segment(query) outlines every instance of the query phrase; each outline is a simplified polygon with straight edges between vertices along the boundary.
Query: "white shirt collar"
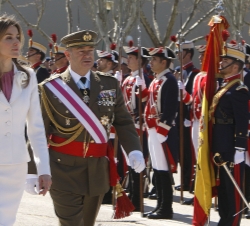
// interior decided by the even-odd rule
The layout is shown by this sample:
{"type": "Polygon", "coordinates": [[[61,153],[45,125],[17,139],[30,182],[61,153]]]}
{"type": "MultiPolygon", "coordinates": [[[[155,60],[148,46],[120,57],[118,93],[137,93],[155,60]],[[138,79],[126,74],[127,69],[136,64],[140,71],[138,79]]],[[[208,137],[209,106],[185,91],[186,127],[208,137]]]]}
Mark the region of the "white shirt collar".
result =
{"type": "MultiPolygon", "coordinates": [[[[137,71],[131,71],[131,76],[135,77],[135,76],[139,75],[139,70],[135,70],[137,71]]],[[[141,72],[143,72],[143,69],[141,67],[141,72]]]]}
{"type": "Polygon", "coordinates": [[[167,73],[171,71],[169,69],[165,69],[165,70],[158,74],[156,76],[157,79],[161,79],[159,78],[161,77],[167,73]]]}
{"type": "MultiPolygon", "coordinates": [[[[69,65],[69,71],[72,77],[76,84],[78,83],[82,76],[81,76],[75,72],[71,69],[71,65],[69,65]]],[[[88,82],[89,80],[90,82],[90,69],[85,76],[88,82]]]]}
{"type": "Polygon", "coordinates": [[[114,73],[113,70],[110,70],[104,73],[113,74],[114,73]]]}

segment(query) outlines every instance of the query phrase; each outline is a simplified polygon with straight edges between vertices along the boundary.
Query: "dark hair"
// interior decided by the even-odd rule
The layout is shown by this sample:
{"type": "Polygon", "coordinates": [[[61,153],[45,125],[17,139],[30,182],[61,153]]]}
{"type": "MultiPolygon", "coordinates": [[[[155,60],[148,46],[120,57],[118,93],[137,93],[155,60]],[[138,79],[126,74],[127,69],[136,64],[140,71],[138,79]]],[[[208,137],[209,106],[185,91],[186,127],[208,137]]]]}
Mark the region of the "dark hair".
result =
{"type": "MultiPolygon", "coordinates": [[[[142,67],[148,62],[148,58],[144,57],[141,57],[141,67],[142,67]]],[[[129,53],[126,55],[130,55],[128,54],[136,56],[136,59],[138,59],[138,53],[129,53]]]]}
{"type": "Polygon", "coordinates": [[[171,60],[161,56],[159,56],[160,60],[161,63],[163,60],[166,60],[166,69],[169,68],[171,61],[171,60]]]}
{"type": "Polygon", "coordinates": [[[38,52],[41,56],[40,55],[40,60],[43,61],[44,60],[46,55],[44,55],[46,54],[41,51],[38,51],[38,52]]]}
{"type": "MultiPolygon", "coordinates": [[[[6,32],[10,26],[14,26],[16,27],[18,31],[20,36],[20,40],[21,46],[22,47],[24,43],[24,36],[21,28],[17,20],[16,20],[14,15],[9,15],[5,14],[1,16],[0,17],[0,40],[3,38],[6,32]]],[[[16,58],[13,58],[12,60],[15,65],[16,65],[17,69],[26,73],[28,77],[26,84],[25,83],[24,87],[27,87],[29,83],[30,79],[30,75],[28,71],[19,64],[16,58]]],[[[0,91],[2,88],[2,83],[1,78],[3,74],[0,68],[0,91]]]]}
{"type": "Polygon", "coordinates": [[[236,64],[238,67],[238,72],[239,72],[243,69],[244,63],[242,61],[236,60],[235,59],[234,64],[236,64]]]}
{"type": "Polygon", "coordinates": [[[191,56],[189,57],[192,59],[194,55],[194,49],[183,49],[184,52],[185,50],[187,55],[189,52],[191,56]]]}

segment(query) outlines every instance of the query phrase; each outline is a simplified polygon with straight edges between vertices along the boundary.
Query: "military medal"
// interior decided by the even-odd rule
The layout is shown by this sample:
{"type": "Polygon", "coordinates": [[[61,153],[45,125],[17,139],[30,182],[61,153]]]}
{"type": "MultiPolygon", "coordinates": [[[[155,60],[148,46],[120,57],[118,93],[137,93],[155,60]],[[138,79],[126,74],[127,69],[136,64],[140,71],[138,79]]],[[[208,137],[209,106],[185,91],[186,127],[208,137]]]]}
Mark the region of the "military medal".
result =
{"type": "Polygon", "coordinates": [[[83,91],[83,96],[84,94],[83,99],[83,100],[86,104],[89,103],[90,97],[88,96],[88,92],[85,88],[83,91]]]}
{"type": "Polygon", "coordinates": [[[109,122],[109,120],[108,116],[104,116],[106,115],[102,116],[100,122],[101,120],[101,124],[104,126],[107,126],[109,122]]]}
{"type": "Polygon", "coordinates": [[[66,118],[66,125],[68,125],[69,127],[70,123],[70,119],[68,118],[66,118]]]}

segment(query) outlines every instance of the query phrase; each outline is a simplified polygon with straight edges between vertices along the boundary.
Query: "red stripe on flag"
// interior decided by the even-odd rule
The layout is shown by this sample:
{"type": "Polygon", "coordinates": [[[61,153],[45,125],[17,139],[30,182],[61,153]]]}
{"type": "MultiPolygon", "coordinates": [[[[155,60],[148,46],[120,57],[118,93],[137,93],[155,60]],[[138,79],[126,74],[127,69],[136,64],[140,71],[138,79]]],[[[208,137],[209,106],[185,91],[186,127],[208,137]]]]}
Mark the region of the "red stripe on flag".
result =
{"type": "Polygon", "coordinates": [[[205,213],[203,209],[200,205],[198,200],[195,195],[194,198],[194,205],[195,213],[193,217],[192,225],[195,226],[204,226],[208,218],[208,217],[205,213]]]}

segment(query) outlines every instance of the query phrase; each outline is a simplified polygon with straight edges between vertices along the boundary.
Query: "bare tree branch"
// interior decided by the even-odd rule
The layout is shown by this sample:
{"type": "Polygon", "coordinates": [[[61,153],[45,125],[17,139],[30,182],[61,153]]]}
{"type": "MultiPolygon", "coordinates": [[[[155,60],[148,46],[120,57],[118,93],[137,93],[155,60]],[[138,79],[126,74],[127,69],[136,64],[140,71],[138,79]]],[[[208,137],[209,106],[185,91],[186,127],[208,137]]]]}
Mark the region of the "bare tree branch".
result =
{"type": "Polygon", "coordinates": [[[156,13],[157,4],[157,0],[152,0],[153,8],[152,6],[153,10],[152,15],[153,23],[156,34],[157,37],[159,41],[161,40],[160,37],[160,33],[158,24],[156,19],[156,15],[157,11],[156,13]]]}
{"type": "Polygon", "coordinates": [[[200,39],[205,39],[205,36],[201,36],[197,37],[191,40],[191,41],[195,43],[197,41],[202,40],[200,39]]]}
{"type": "Polygon", "coordinates": [[[143,11],[142,10],[141,8],[140,13],[140,18],[141,22],[145,29],[151,39],[151,40],[156,47],[161,45],[161,44],[155,33],[153,29],[150,25],[143,11]]]}
{"type": "Polygon", "coordinates": [[[66,0],[65,4],[66,3],[67,20],[68,28],[68,34],[72,33],[73,31],[73,22],[72,13],[71,6],[71,2],[70,0],[66,0]]]}
{"type": "Polygon", "coordinates": [[[191,12],[182,26],[182,30],[186,30],[185,29],[187,26],[189,22],[190,22],[194,15],[201,0],[195,0],[193,4],[193,10],[192,8],[191,12]]]}
{"type": "Polygon", "coordinates": [[[211,9],[202,17],[195,23],[187,30],[182,34],[185,36],[196,27],[205,19],[210,15],[212,14],[215,9],[215,7],[211,9]]]}
{"type": "Polygon", "coordinates": [[[172,31],[175,21],[177,13],[177,9],[179,2],[179,0],[175,0],[171,10],[171,16],[168,22],[168,26],[166,30],[165,36],[162,43],[164,45],[166,45],[168,41],[170,36],[171,36],[172,31]]]}
{"type": "Polygon", "coordinates": [[[7,0],[7,1],[10,5],[12,8],[22,20],[26,25],[28,27],[34,28],[35,29],[45,38],[50,42],[52,42],[52,41],[49,35],[46,34],[40,27],[40,26],[33,24],[29,23],[25,18],[17,9],[12,3],[10,0],[7,0]]]}

